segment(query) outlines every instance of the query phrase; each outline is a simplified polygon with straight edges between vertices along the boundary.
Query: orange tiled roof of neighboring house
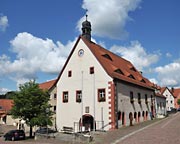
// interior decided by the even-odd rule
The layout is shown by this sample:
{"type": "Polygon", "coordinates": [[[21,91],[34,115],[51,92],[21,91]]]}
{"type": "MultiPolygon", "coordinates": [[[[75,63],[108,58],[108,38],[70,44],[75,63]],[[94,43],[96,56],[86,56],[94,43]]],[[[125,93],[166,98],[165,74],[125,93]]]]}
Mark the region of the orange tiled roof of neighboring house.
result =
{"type": "Polygon", "coordinates": [[[137,85],[150,89],[154,89],[153,88],[154,85],[146,78],[142,76],[141,72],[138,71],[133,65],[130,61],[126,60],[119,56],[107,50],[99,45],[94,43],[95,42],[90,42],[86,39],[81,36],[80,35],[70,54],[67,60],[58,77],[58,78],[55,83],[56,84],[60,77],[68,62],[80,39],[82,39],[91,51],[102,66],[109,76],[110,76],[115,79],[120,79],[118,80],[124,81],[137,85]]]}
{"type": "Polygon", "coordinates": [[[48,90],[52,87],[56,80],[57,79],[53,80],[52,80],[39,84],[39,88],[44,90],[48,90]]]}
{"type": "Polygon", "coordinates": [[[160,90],[161,95],[166,89],[168,87],[161,87],[160,90]]]}
{"type": "Polygon", "coordinates": [[[173,92],[172,90],[174,96],[178,98],[180,98],[180,88],[175,89],[177,88],[173,88],[173,92]]]}
{"type": "Polygon", "coordinates": [[[0,99],[0,111],[7,112],[11,110],[13,105],[13,100],[9,99],[0,99]]]}

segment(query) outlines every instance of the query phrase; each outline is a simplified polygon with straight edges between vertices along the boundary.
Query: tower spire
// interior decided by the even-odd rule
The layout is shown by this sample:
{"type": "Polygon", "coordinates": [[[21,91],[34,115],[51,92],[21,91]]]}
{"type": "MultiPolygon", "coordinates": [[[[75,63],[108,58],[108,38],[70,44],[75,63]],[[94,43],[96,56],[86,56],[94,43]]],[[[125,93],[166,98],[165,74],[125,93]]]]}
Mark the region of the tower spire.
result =
{"type": "Polygon", "coordinates": [[[88,40],[91,41],[91,24],[87,19],[88,19],[88,15],[86,13],[86,20],[82,23],[82,36],[88,40]]]}

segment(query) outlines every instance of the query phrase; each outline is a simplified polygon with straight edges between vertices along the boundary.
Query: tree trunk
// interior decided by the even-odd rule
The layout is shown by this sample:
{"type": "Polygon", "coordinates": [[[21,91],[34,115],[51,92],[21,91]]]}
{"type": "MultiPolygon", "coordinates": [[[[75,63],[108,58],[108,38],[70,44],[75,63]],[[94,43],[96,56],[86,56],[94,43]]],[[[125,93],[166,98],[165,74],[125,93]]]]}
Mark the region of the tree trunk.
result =
{"type": "Polygon", "coordinates": [[[32,126],[30,124],[30,130],[29,137],[32,138],[32,126]]]}

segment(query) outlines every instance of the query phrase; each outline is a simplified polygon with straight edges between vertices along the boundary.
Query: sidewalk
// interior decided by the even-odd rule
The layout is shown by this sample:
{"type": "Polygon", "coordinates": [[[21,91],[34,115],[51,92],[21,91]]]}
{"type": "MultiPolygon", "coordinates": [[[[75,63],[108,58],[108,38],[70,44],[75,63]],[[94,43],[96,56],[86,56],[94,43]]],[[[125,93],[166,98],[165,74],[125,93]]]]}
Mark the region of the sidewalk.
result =
{"type": "Polygon", "coordinates": [[[149,125],[162,120],[164,119],[153,119],[155,120],[150,120],[137,124],[136,124],[132,126],[128,126],[120,128],[115,130],[104,132],[92,132],[93,139],[94,139],[92,143],[93,144],[109,144],[117,140],[118,139],[122,138],[127,135],[133,132],[143,128],[149,125]]]}
{"type": "MultiPolygon", "coordinates": [[[[93,141],[89,143],[92,144],[110,144],[114,142],[119,139],[124,138],[122,137],[126,136],[147,126],[160,121],[164,119],[156,119],[152,120],[148,120],[148,121],[133,125],[134,126],[128,126],[120,128],[115,130],[104,132],[97,131],[93,132],[91,132],[91,134],[93,138],[93,141]]],[[[81,142],[83,141],[79,141],[79,139],[75,139],[74,135],[70,134],[57,133],[55,136],[55,138],[50,138],[48,139],[44,137],[40,138],[36,139],[38,140],[31,139],[23,141],[21,142],[25,143],[29,143],[44,144],[46,143],[47,144],[84,144],[88,143],[87,141],[81,142]]],[[[171,117],[172,115],[168,116],[171,117]]]]}

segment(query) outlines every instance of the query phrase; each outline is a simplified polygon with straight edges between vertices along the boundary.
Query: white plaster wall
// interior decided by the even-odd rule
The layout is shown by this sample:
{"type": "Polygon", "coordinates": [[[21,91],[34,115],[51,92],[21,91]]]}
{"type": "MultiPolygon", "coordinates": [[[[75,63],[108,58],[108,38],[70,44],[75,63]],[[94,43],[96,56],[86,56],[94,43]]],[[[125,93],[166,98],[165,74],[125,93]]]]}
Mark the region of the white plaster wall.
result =
{"type": "Polygon", "coordinates": [[[171,108],[175,108],[174,99],[173,95],[172,95],[168,89],[166,87],[166,89],[163,94],[166,98],[166,109],[167,111],[171,111],[171,108]],[[171,102],[172,102],[172,103],[171,104],[171,102]]]}
{"type": "MultiPolygon", "coordinates": [[[[93,116],[93,118],[94,116],[96,121],[101,121],[103,116],[104,124],[108,124],[109,120],[108,97],[108,81],[112,81],[112,78],[108,76],[104,70],[91,52],[87,47],[82,40],[80,40],[71,57],[62,74],[60,79],[57,84],[57,127],[59,131],[61,130],[63,126],[67,126],[72,127],[74,126],[74,122],[79,122],[80,118],[85,114],[85,107],[89,107],[89,114],[93,116]],[[97,90],[100,88],[105,88],[106,90],[106,102],[98,102],[97,94],[97,90]],[[77,103],[76,100],[76,90],[82,90],[82,103],[77,103]],[[62,103],[62,95],[63,91],[68,91],[69,95],[68,103],[62,103]],[[81,57],[78,56],[78,51],[81,49],[85,50],[84,51],[84,55],[81,57]],[[90,67],[94,67],[94,74],[90,74],[89,71],[90,67]],[[72,77],[68,77],[68,71],[72,70],[72,77]],[[102,113],[102,108],[103,110],[103,114],[102,113]]],[[[105,129],[109,130],[109,125],[105,129]]]]}
{"type": "MultiPolygon", "coordinates": [[[[134,118],[134,112],[137,112],[137,116],[138,116],[138,112],[142,113],[141,114],[140,122],[144,121],[143,120],[142,114],[143,110],[144,112],[148,111],[148,120],[150,119],[151,103],[151,95],[153,95],[153,91],[145,89],[145,88],[140,87],[132,85],[127,84],[129,83],[124,83],[122,82],[117,84],[118,102],[118,111],[125,112],[126,125],[129,125],[130,123],[129,117],[129,113],[132,112],[134,118]],[[133,93],[134,98],[134,102],[133,105],[130,101],[130,91],[134,92],[133,93]],[[138,93],[142,94],[141,95],[141,106],[138,102],[138,93]],[[148,105],[145,104],[145,94],[147,94],[148,98],[148,105]]],[[[119,126],[122,126],[122,121],[119,121],[119,126]]],[[[136,119],[133,119],[133,123],[136,123],[135,120],[136,119]]]]}
{"type": "Polygon", "coordinates": [[[156,114],[159,115],[166,115],[167,114],[166,109],[166,99],[165,98],[157,97],[155,98],[155,102],[156,106],[155,104],[156,112],[156,114]],[[161,102],[161,106],[160,104],[161,102]]]}
{"type": "MultiPolygon", "coordinates": [[[[56,111],[54,111],[54,106],[58,105],[57,104],[57,98],[58,97],[54,98],[54,94],[57,94],[57,87],[54,87],[50,92],[50,98],[49,105],[50,103],[52,107],[51,108],[51,109],[54,113],[52,117],[52,124],[53,122],[52,128],[56,128],[56,111]]],[[[57,108],[56,107],[56,109],[57,109],[57,108]]]]}

